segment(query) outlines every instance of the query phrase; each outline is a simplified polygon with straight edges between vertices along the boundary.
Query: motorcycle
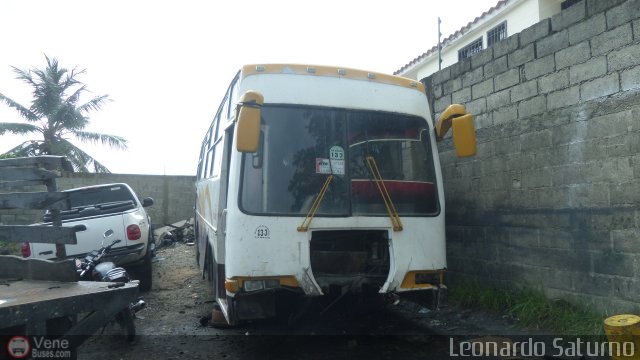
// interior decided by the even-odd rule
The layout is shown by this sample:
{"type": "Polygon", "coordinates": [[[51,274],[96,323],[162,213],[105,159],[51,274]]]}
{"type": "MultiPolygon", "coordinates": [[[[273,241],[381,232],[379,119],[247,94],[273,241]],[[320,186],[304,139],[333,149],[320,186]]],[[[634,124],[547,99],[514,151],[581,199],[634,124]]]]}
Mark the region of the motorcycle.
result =
{"type": "MultiPolygon", "coordinates": [[[[76,259],[76,271],[80,281],[91,281],[117,283],[126,283],[134,281],[123,267],[117,267],[113,262],[103,261],[104,258],[109,252],[113,246],[121,242],[121,240],[114,240],[108,245],[104,247],[104,242],[115,232],[109,228],[103,235],[102,247],[89,253],[82,259],[76,259]]],[[[133,341],[136,335],[134,320],[136,313],[146,306],[144,300],[138,298],[138,301],[131,304],[120,312],[116,314],[115,319],[123,331],[125,338],[129,341],[133,341]]]]}

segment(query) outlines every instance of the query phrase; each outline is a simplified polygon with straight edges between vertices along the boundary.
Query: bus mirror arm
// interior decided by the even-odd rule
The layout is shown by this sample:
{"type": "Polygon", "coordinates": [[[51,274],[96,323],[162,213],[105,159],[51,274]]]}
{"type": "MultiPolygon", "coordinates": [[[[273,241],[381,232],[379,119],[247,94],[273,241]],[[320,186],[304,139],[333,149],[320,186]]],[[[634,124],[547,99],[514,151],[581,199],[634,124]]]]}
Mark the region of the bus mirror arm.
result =
{"type": "Polygon", "coordinates": [[[436,140],[441,141],[449,130],[452,129],[452,136],[457,156],[462,157],[466,157],[475,156],[477,152],[476,131],[473,122],[473,116],[467,112],[464,106],[460,104],[452,104],[441,114],[435,126],[436,140]]]}

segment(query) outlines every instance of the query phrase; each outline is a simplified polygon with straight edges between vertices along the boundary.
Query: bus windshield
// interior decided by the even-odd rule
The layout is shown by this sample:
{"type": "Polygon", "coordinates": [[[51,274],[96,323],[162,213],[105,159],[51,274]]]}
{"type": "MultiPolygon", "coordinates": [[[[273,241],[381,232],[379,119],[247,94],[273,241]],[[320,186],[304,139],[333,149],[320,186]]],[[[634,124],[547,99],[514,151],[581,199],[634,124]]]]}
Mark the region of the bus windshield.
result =
{"type": "Polygon", "coordinates": [[[426,120],[416,116],[385,112],[314,107],[266,105],[262,107],[262,126],[258,152],[251,154],[244,154],[240,201],[241,210],[249,214],[264,215],[306,215],[328,177],[332,177],[315,216],[387,215],[386,208],[372,173],[371,163],[377,167],[397,211],[401,216],[415,216],[436,215],[439,210],[433,157],[426,120]]]}

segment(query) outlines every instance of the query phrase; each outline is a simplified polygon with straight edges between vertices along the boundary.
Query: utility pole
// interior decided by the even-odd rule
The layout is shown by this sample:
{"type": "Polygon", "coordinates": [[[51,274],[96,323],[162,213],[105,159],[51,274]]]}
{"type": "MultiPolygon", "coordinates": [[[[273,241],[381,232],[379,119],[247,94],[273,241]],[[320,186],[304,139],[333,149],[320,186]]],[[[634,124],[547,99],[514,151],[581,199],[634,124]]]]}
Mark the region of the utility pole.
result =
{"type": "Polygon", "coordinates": [[[441,20],[439,16],[438,18],[438,69],[441,70],[441,65],[442,61],[441,54],[441,47],[442,49],[441,42],[441,34],[442,36],[440,29],[441,20]]]}

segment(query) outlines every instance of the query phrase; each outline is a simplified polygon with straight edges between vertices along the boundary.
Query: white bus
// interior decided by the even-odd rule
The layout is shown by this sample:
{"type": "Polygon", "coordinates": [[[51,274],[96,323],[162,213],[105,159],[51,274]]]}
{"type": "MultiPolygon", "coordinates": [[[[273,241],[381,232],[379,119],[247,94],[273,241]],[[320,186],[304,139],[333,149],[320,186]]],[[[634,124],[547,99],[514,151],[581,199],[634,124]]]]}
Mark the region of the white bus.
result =
{"type": "Polygon", "coordinates": [[[245,65],[234,78],[202,143],[197,174],[195,218],[198,264],[213,284],[214,296],[227,323],[274,316],[281,299],[288,297],[313,297],[351,292],[374,293],[399,293],[413,291],[440,291],[446,266],[444,204],[441,174],[435,141],[452,126],[455,149],[461,157],[475,155],[475,133],[471,116],[459,105],[450,107],[434,127],[424,84],[406,78],[345,68],[282,64],[245,65]]]}

